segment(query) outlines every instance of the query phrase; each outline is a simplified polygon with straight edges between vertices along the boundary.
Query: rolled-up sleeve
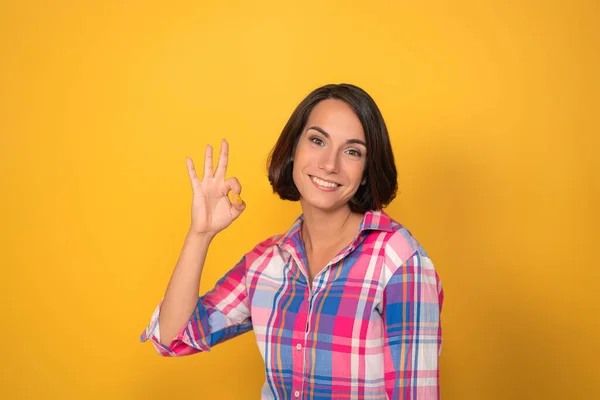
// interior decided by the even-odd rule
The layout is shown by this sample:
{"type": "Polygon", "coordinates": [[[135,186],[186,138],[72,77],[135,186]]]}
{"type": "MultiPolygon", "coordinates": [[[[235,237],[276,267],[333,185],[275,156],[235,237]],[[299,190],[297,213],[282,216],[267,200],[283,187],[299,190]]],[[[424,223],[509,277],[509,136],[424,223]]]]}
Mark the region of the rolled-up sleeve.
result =
{"type": "Polygon", "coordinates": [[[216,283],[212,290],[199,298],[191,317],[168,346],[160,343],[160,334],[159,319],[162,301],[158,305],[152,315],[150,322],[140,337],[141,342],[151,341],[160,355],[173,357],[189,355],[205,351],[210,351],[211,347],[249,331],[252,329],[246,283],[246,256],[241,261],[216,283]]]}
{"type": "Polygon", "coordinates": [[[385,362],[384,369],[387,395],[391,399],[432,400],[440,398],[439,374],[439,357],[441,353],[442,337],[440,317],[443,300],[443,292],[440,281],[431,261],[428,257],[415,253],[400,266],[396,267],[384,290],[383,307],[383,316],[385,327],[385,362]]]}

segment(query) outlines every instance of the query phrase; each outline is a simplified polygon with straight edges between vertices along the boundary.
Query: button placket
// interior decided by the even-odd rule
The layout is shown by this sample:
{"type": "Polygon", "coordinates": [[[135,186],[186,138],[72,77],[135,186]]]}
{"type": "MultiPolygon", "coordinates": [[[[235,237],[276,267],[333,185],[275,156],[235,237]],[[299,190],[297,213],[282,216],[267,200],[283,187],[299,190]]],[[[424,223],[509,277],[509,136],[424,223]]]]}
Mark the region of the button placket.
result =
{"type": "Polygon", "coordinates": [[[306,365],[305,350],[306,338],[308,330],[310,326],[310,317],[311,313],[310,306],[310,287],[304,287],[305,293],[305,299],[299,311],[299,319],[305,319],[305,321],[297,321],[305,326],[305,331],[302,331],[302,325],[300,325],[300,329],[295,331],[292,340],[291,349],[292,353],[294,374],[292,388],[292,398],[300,398],[305,381],[306,365]]]}

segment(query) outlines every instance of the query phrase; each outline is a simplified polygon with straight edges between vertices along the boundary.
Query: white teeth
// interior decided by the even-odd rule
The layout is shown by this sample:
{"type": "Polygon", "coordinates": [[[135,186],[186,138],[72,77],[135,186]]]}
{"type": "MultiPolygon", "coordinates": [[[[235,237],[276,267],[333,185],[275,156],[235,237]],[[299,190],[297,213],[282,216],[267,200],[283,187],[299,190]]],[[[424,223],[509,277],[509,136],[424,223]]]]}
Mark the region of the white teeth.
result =
{"type": "Polygon", "coordinates": [[[328,182],[327,182],[320,179],[316,177],[312,177],[313,181],[319,185],[325,187],[334,188],[340,185],[337,184],[328,182]]]}

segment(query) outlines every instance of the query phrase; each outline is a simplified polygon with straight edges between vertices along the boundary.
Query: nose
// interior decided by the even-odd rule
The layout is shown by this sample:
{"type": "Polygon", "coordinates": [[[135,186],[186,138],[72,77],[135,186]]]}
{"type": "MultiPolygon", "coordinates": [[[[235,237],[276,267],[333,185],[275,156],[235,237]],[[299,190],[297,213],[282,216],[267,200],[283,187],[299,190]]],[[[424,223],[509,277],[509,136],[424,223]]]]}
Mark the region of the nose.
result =
{"type": "Polygon", "coordinates": [[[330,151],[324,151],[319,161],[319,168],[323,170],[328,174],[335,174],[339,173],[339,158],[337,152],[332,150],[330,151]]]}

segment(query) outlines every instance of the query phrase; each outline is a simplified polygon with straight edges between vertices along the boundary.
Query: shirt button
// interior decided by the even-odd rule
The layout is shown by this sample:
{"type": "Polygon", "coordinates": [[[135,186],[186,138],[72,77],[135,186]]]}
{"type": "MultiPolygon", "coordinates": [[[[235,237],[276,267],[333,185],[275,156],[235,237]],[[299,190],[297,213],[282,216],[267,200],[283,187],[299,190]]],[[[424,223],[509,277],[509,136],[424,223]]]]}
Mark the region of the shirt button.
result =
{"type": "Polygon", "coordinates": [[[296,348],[298,351],[301,350],[302,346],[299,342],[296,346],[296,348]]]}
{"type": "Polygon", "coordinates": [[[294,395],[297,399],[300,395],[300,392],[299,391],[295,391],[294,395]]]}

